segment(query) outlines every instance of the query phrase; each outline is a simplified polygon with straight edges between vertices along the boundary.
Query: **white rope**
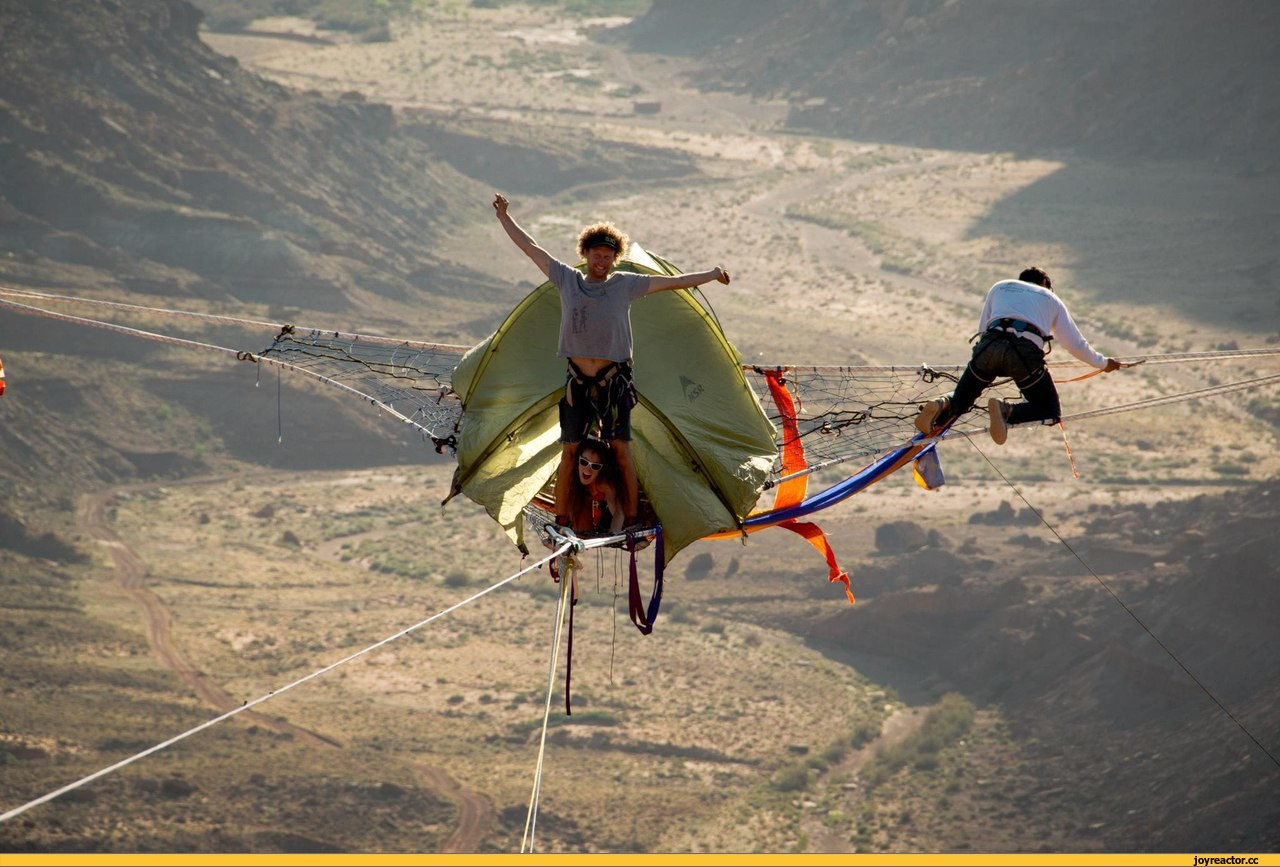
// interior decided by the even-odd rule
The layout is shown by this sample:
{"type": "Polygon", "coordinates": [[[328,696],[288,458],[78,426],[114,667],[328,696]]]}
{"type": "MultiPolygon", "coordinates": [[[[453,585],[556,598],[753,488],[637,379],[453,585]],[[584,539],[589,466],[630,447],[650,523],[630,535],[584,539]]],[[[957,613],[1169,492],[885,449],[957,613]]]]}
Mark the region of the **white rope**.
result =
{"type": "Polygon", "coordinates": [[[566,541],[559,550],[565,552],[560,569],[561,592],[557,610],[551,651],[549,655],[547,688],[544,713],[534,778],[520,853],[533,853],[535,844],[536,824],[546,747],[546,741],[556,672],[558,667],[558,654],[561,642],[567,607],[571,602],[573,580],[569,563],[568,548],[574,548],[577,553],[582,549],[572,541],[566,541]]]}
{"type": "Polygon", "coordinates": [[[216,717],[165,741],[0,815],[0,822],[4,822],[52,799],[161,750],[214,725],[255,707],[274,697],[316,678],[407,635],[424,626],[517,579],[559,556],[573,546],[567,543],[547,557],[475,594],[470,597],[369,646],[288,684],[245,703],[240,707],[216,717]]]}
{"type": "MultiPolygon", "coordinates": [[[[960,374],[967,364],[934,364],[915,366],[892,365],[886,366],[808,366],[788,364],[743,364],[742,369],[747,372],[761,372],[779,370],[793,374],[806,374],[830,376],[839,374],[854,375],[859,374],[914,373],[926,368],[934,372],[960,374]]],[[[1280,347],[1250,349],[1126,356],[1116,358],[1126,365],[1181,363],[1193,361],[1234,360],[1252,357],[1280,356],[1280,347]]],[[[1094,369],[1090,364],[1074,359],[1047,362],[1047,366],[1054,369],[1075,367],[1094,369]]]]}
{"type": "MultiPolygon", "coordinates": [[[[1125,365],[1181,363],[1192,361],[1235,360],[1251,357],[1280,356],[1280,347],[1236,350],[1227,350],[1149,355],[1122,356],[1115,359],[1125,365]]],[[[1049,367],[1093,367],[1084,362],[1076,360],[1059,362],[1048,362],[1049,367]]]]}
{"type": "MultiPolygon", "coordinates": [[[[1233,382],[1109,407],[1062,416],[1062,421],[1075,421],[1151,408],[1172,403],[1197,399],[1280,383],[1280,374],[1233,382]]],[[[982,428],[967,430],[957,430],[953,428],[941,436],[901,442],[883,447],[864,449],[810,466],[772,481],[767,487],[772,487],[788,480],[809,475],[824,469],[844,463],[857,458],[864,458],[915,445],[935,444],[954,437],[967,438],[987,431],[982,428]]],[[[1260,350],[1255,354],[1271,354],[1273,350],[1260,350]]]]}
{"type": "Polygon", "coordinates": [[[225,347],[182,338],[173,337],[117,324],[48,310],[0,298],[0,305],[20,311],[58,320],[109,330],[144,339],[208,351],[214,351],[235,356],[249,356],[250,360],[256,360],[256,356],[225,347]]]}
{"type": "Polygon", "coordinates": [[[1146,399],[1127,404],[1076,413],[1063,417],[1063,421],[1080,420],[1118,413],[1150,408],[1166,404],[1229,393],[1250,388],[1260,387],[1272,384],[1280,384],[1280,374],[1233,382],[1182,393],[1146,399]]]}
{"type": "MultiPolygon", "coordinates": [[[[549,657],[546,699],[533,785],[529,802],[521,853],[533,853],[535,844],[537,816],[545,755],[547,733],[560,647],[567,610],[572,601],[574,579],[569,559],[569,548],[575,555],[589,549],[597,549],[629,539],[628,533],[606,536],[580,537],[571,530],[551,525],[547,530],[548,537],[561,546],[556,550],[565,553],[560,566],[561,590],[551,651],[549,657]]],[[[630,538],[655,536],[658,531],[655,527],[640,531],[632,531],[630,538]]]]}
{"type": "MultiPolygon", "coordinates": [[[[264,328],[275,331],[281,328],[281,323],[241,318],[222,315],[144,306],[125,303],[17,289],[0,286],[0,295],[47,301],[78,303],[140,313],[197,319],[245,327],[264,328]]],[[[419,342],[369,335],[360,335],[329,330],[295,326],[295,330],[331,335],[334,339],[354,340],[428,350],[442,350],[461,354],[470,348],[465,346],[419,342]]],[[[62,314],[36,307],[18,304],[0,298],[0,304],[7,304],[54,318],[61,318],[62,314]]],[[[75,322],[90,323],[96,321],[72,317],[75,322]]]]}
{"type": "MultiPolygon", "coordinates": [[[[241,326],[280,329],[280,323],[213,314],[153,307],[0,286],[0,295],[32,299],[92,305],[148,314],[193,318],[241,326]]],[[[1280,347],[1127,356],[1116,359],[1127,364],[1163,364],[1193,361],[1234,360],[1251,357],[1280,356],[1280,347]]],[[[794,373],[825,374],[841,374],[912,372],[920,370],[920,366],[891,365],[887,366],[807,366],[783,364],[743,364],[742,369],[749,372],[780,369],[794,373]]],[[[353,340],[463,353],[470,348],[466,346],[420,342],[296,326],[295,330],[333,335],[334,339],[353,340]]],[[[0,304],[9,304],[25,311],[62,319],[61,315],[36,307],[6,301],[0,297],[0,304]]],[[[1091,367],[1084,362],[1073,359],[1047,363],[1050,368],[1091,367]]],[[[938,372],[961,372],[965,364],[943,365],[928,365],[929,369],[938,372]]],[[[92,324],[94,320],[71,317],[71,321],[92,324]]],[[[96,323],[110,328],[109,323],[96,323]]],[[[152,339],[163,338],[156,334],[152,339]]]]}
{"type": "MultiPolygon", "coordinates": [[[[432,431],[420,423],[398,411],[392,406],[350,386],[306,367],[249,352],[183,338],[174,337],[131,327],[43,309],[0,298],[0,305],[58,320],[99,328],[153,341],[194,349],[232,355],[238,360],[270,365],[291,370],[311,377],[325,384],[339,388],[363,399],[389,414],[429,435],[434,435],[432,431]]],[[[403,341],[390,341],[399,345],[403,341]]],[[[7,291],[0,288],[0,293],[7,291]]]]}

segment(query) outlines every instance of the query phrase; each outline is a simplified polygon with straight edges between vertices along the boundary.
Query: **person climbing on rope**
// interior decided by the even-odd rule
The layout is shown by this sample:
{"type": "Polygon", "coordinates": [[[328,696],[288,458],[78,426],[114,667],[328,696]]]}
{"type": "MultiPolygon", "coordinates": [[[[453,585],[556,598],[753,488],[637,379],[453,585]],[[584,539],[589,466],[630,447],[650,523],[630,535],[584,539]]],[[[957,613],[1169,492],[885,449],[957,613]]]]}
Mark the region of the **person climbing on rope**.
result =
{"type": "Polygon", "coordinates": [[[612,270],[626,252],[628,238],[609,221],[586,226],[579,234],[577,248],[587,265],[585,274],[551,256],[510,216],[508,199],[498,193],[492,203],[500,224],[518,248],[526,254],[559,291],[561,310],[558,355],[567,359],[566,391],[559,404],[561,459],[555,482],[556,523],[567,528],[572,518],[562,505],[568,502],[576,468],[577,444],[598,428],[598,437],[609,444],[622,481],[621,504],[624,511],[624,530],[638,527],[638,483],[630,449],[630,412],[635,399],[631,365],[633,344],[629,305],[645,295],[661,291],[695,287],[714,280],[728,285],[731,276],[722,267],[671,276],[646,275],[612,270]]]}
{"type": "Polygon", "coordinates": [[[1052,281],[1044,270],[1033,266],[1022,271],[1017,280],[1004,280],[993,285],[986,296],[979,321],[978,340],[971,357],[951,396],[928,401],[915,418],[916,429],[929,436],[971,409],[983,391],[999,377],[1012,378],[1024,400],[1014,405],[994,397],[988,400],[989,430],[994,443],[1004,444],[1009,425],[1037,422],[1052,424],[1060,420],[1060,402],[1057,389],[1045,363],[1050,341],[1057,338],[1074,357],[1107,373],[1125,366],[1114,358],[1105,357],[1093,349],[1074,322],[1064,303],[1052,290],[1052,281]]]}

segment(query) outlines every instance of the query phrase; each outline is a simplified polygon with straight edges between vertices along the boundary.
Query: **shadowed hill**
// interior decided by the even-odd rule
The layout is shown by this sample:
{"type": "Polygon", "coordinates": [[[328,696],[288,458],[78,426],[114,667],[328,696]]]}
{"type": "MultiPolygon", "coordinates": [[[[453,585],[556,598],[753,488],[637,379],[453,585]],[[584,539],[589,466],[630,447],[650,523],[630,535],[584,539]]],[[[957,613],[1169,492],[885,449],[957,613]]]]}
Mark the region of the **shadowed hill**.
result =
{"type": "MultiPolygon", "coordinates": [[[[1280,521],[1280,487],[1271,482],[1250,490],[1143,507],[1101,508],[1070,546],[1103,577],[1097,580],[1063,548],[1029,548],[1018,556],[981,559],[933,545],[887,555],[860,573],[863,589],[858,606],[790,625],[837,656],[850,650],[893,656],[920,678],[899,674],[910,688],[925,680],[962,688],[979,703],[999,702],[1026,735],[1042,745],[1034,759],[1046,814],[1065,811],[1090,824],[1108,851],[1181,851],[1204,847],[1227,851],[1273,851],[1280,842],[1277,806],[1269,795],[1280,778],[1274,757],[1280,740],[1276,714],[1280,683],[1274,663],[1280,646],[1273,615],[1280,600],[1280,563],[1270,552],[1265,529],[1280,521]]],[[[971,523],[1020,523],[1037,533],[1036,518],[997,513],[972,515],[971,523]]]]}
{"type": "MultiPolygon", "coordinates": [[[[448,260],[439,248],[461,214],[473,219],[493,189],[475,176],[523,190],[610,179],[631,172],[647,178],[689,173],[691,160],[657,149],[612,147],[561,131],[539,141],[499,124],[462,125],[447,118],[402,117],[354,92],[336,95],[288,89],[248,71],[200,40],[201,11],[182,0],[124,2],[0,0],[0,284],[138,301],[148,305],[246,312],[247,304],[266,304],[269,318],[384,330],[378,321],[412,327],[433,316],[435,339],[467,339],[487,330],[507,290],[448,260]]],[[[55,497],[55,489],[206,471],[223,456],[284,469],[430,459],[349,399],[283,383],[283,406],[309,434],[277,444],[275,391],[243,392],[253,372],[161,353],[153,346],[21,316],[0,316],[0,341],[13,386],[1,407],[23,459],[9,462],[0,481],[55,497]]],[[[270,334],[247,346],[242,334],[215,337],[190,335],[248,351],[261,351],[270,334]]]]}
{"type": "Polygon", "coordinates": [[[762,0],[712,0],[693,4],[656,0],[650,12],[628,28],[635,44],[666,45],[669,50],[708,53],[698,81],[707,85],[789,98],[789,125],[862,139],[955,149],[1053,153],[1069,151],[1108,157],[1190,158],[1232,162],[1250,173],[1278,167],[1273,143],[1280,131],[1280,96],[1272,84],[1280,73],[1280,56],[1273,47],[1280,30],[1280,7],[1253,0],[1208,4],[1187,0],[1141,0],[1117,4],[1103,0],[980,0],[958,4],[936,0],[866,0],[778,4],[762,0]]]}
{"type": "MultiPolygon", "coordinates": [[[[442,159],[421,136],[401,130],[391,109],[351,94],[337,98],[285,89],[242,69],[234,59],[214,53],[198,37],[200,12],[181,0],[35,2],[0,0],[0,285],[135,299],[160,307],[182,307],[181,298],[233,302],[238,314],[251,302],[271,305],[271,317],[296,317],[300,311],[332,311],[334,320],[352,323],[457,295],[482,308],[495,290],[483,278],[441,260],[434,247],[461,202],[471,209],[488,194],[442,159]]],[[[0,342],[12,384],[0,408],[12,447],[0,484],[14,496],[50,502],[85,487],[137,478],[172,477],[207,471],[226,458],[289,469],[434,459],[354,403],[292,381],[255,391],[256,372],[194,356],[169,355],[148,343],[8,313],[0,317],[0,342]],[[276,431],[279,407],[286,407],[292,424],[276,431]]],[[[213,342],[259,352],[271,335],[245,346],[238,334],[212,337],[213,342]]]]}
{"type": "Polygon", "coordinates": [[[215,53],[198,39],[199,11],[181,0],[0,2],[0,257],[0,280],[16,284],[110,285],[155,294],[288,304],[314,310],[346,310],[365,293],[406,302],[434,293],[475,291],[484,281],[441,261],[432,249],[456,202],[476,199],[477,189],[415,136],[402,134],[390,107],[368,103],[356,93],[336,98],[287,90],[241,69],[235,60],[215,53]]]}

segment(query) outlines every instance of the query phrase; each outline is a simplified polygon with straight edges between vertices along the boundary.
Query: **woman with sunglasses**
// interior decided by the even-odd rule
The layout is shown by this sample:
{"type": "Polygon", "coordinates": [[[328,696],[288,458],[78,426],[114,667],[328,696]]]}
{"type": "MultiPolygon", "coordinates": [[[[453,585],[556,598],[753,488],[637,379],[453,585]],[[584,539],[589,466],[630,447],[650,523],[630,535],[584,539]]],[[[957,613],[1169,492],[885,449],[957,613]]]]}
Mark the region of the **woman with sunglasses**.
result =
{"type": "Polygon", "coordinates": [[[578,533],[618,533],[623,529],[625,515],[619,494],[618,468],[608,444],[594,438],[586,438],[576,445],[575,484],[569,486],[570,494],[567,510],[573,530],[578,533]]]}

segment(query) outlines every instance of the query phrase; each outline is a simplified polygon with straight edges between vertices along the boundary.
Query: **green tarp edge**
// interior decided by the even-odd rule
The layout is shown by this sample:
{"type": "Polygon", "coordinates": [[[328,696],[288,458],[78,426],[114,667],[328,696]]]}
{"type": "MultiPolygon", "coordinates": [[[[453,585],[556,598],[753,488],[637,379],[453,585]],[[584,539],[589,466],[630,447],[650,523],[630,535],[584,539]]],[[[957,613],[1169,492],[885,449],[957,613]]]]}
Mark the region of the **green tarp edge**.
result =
{"type": "MultiPolygon", "coordinates": [[[[633,455],[640,484],[663,524],[668,560],[699,537],[740,527],[757,500],[776,455],[775,431],[741,371],[740,357],[706,309],[686,290],[650,294],[632,304],[636,388],[643,399],[632,411],[633,455]]],[[[453,388],[465,402],[452,495],[460,492],[485,508],[521,550],[525,550],[522,510],[555,474],[560,453],[557,404],[565,381],[565,361],[556,356],[560,314],[558,293],[548,281],[531,292],[493,334],[467,352],[453,373],[453,388]]],[[[640,273],[677,274],[678,269],[634,244],[617,268],[640,273]]]]}

